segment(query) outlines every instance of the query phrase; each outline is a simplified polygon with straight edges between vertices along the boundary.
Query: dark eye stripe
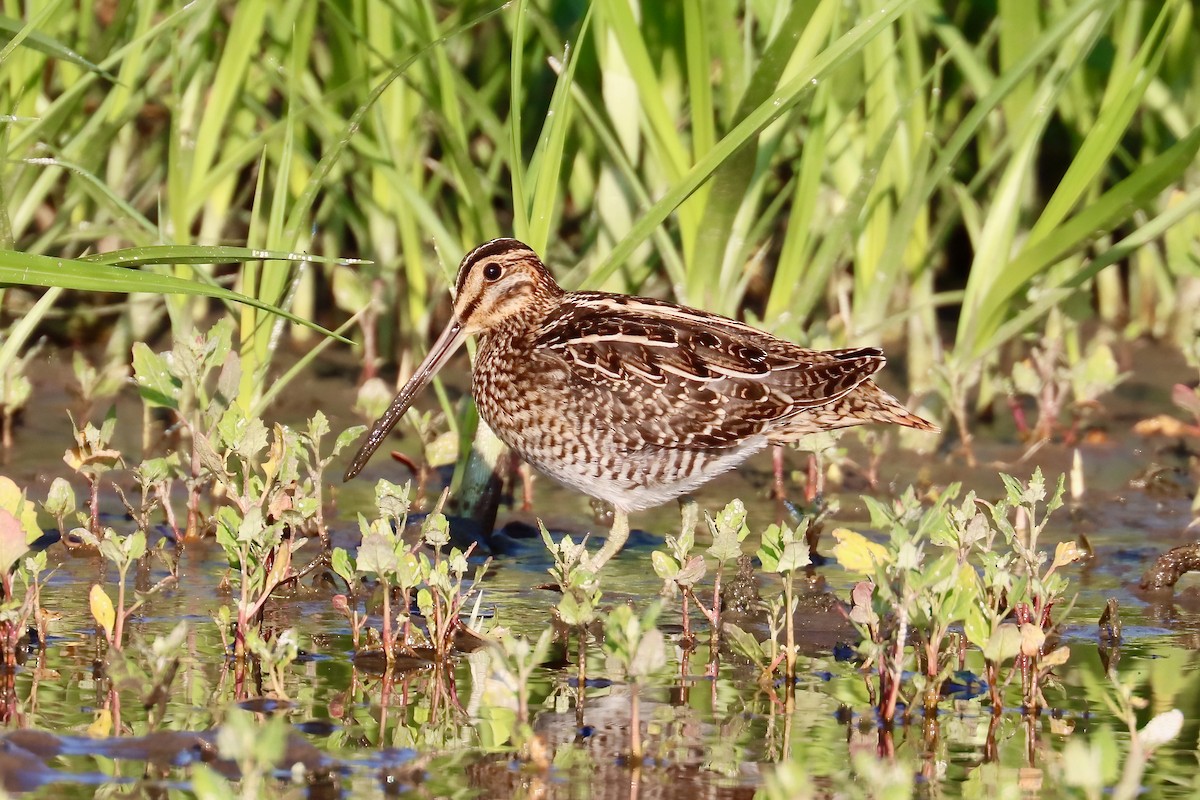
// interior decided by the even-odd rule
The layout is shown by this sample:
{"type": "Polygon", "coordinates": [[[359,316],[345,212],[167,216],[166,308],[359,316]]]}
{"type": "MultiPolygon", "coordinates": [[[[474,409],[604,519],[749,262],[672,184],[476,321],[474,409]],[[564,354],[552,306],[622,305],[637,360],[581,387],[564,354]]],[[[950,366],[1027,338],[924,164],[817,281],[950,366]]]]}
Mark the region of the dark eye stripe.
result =
{"type": "Polygon", "coordinates": [[[516,251],[524,251],[532,254],[533,252],[528,246],[518,240],[509,238],[500,238],[482,244],[466,255],[461,263],[458,278],[458,284],[460,288],[464,285],[469,274],[475,266],[489,259],[504,255],[516,251]]]}

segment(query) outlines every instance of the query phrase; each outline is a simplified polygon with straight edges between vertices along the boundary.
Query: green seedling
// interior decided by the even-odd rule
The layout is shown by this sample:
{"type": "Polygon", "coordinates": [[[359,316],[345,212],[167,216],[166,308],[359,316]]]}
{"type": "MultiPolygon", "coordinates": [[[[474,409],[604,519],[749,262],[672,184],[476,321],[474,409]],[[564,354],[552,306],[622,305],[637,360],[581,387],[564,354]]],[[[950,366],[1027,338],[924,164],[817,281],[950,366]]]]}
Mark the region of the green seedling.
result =
{"type": "Polygon", "coordinates": [[[1045,343],[1034,347],[1029,356],[1013,365],[1011,376],[1006,382],[1010,396],[1010,403],[1019,432],[1034,442],[1050,439],[1061,427],[1063,414],[1070,410],[1072,418],[1067,437],[1073,440],[1077,430],[1088,410],[1097,406],[1100,397],[1112,391],[1126,376],[1121,374],[1110,346],[1093,338],[1081,351],[1078,334],[1073,331],[1068,334],[1048,334],[1040,340],[1045,343]],[[1025,421],[1023,411],[1013,395],[1026,395],[1035,398],[1038,410],[1037,423],[1032,429],[1025,421]]]}
{"type": "Polygon", "coordinates": [[[951,543],[933,538],[948,527],[946,504],[958,495],[959,487],[954,484],[941,494],[932,508],[923,509],[910,488],[891,508],[865,497],[874,527],[888,535],[888,545],[879,545],[845,528],[833,533],[838,542],[832,554],[849,571],[868,578],[852,591],[850,619],[864,637],[860,648],[868,666],[877,667],[880,713],[884,722],[893,721],[900,698],[907,657],[906,645],[911,639],[921,668],[912,688],[928,711],[937,707],[942,685],[956,667],[958,648],[953,646],[948,634],[953,626],[961,624],[980,594],[977,576],[951,543]]]}
{"type": "MultiPolygon", "coordinates": [[[[453,546],[444,558],[441,551],[450,544],[448,520],[437,509],[424,519],[421,530],[422,542],[434,552],[432,562],[424,552],[418,554],[421,575],[425,585],[417,591],[417,606],[425,618],[431,644],[438,661],[446,661],[452,649],[456,630],[462,625],[461,616],[471,598],[479,593],[482,580],[490,565],[490,559],[475,569],[469,588],[464,590],[469,566],[467,559],[474,548],[473,543],[465,552],[453,546]]],[[[445,492],[438,506],[439,510],[446,497],[445,492]]]]}
{"type": "Polygon", "coordinates": [[[471,547],[465,552],[454,546],[443,556],[450,542],[448,521],[440,511],[445,494],[435,510],[422,521],[420,543],[433,552],[433,559],[403,538],[410,507],[410,484],[400,487],[381,479],[376,487],[376,502],[380,516],[372,522],[360,515],[359,522],[362,539],[355,558],[339,548],[333,551],[333,570],[347,585],[349,594],[342,594],[334,603],[349,620],[355,632],[356,648],[365,619],[351,599],[361,576],[371,576],[377,583],[383,609],[380,634],[386,658],[389,664],[394,660],[398,648],[408,650],[413,646],[411,638],[416,628],[412,624],[410,609],[414,600],[425,622],[425,642],[439,662],[447,660],[453,649],[455,633],[462,625],[461,616],[470,599],[475,596],[490,561],[476,569],[469,589],[464,590],[471,547]],[[393,590],[399,592],[399,603],[394,603],[393,590]]]}
{"type": "Polygon", "coordinates": [[[667,535],[665,541],[668,551],[653,551],[652,564],[656,573],[664,582],[662,593],[665,598],[672,599],[678,594],[681,598],[682,643],[685,648],[693,647],[695,640],[691,630],[689,604],[694,586],[704,577],[707,568],[703,555],[691,554],[695,543],[694,531],[699,520],[699,506],[693,499],[682,503],[682,519],[679,537],[667,535]]]}
{"type": "MultiPolygon", "coordinates": [[[[795,580],[798,573],[811,564],[806,534],[808,525],[806,519],[800,528],[795,530],[786,525],[771,524],[762,535],[760,547],[756,554],[760,561],[764,571],[778,575],[783,585],[783,603],[782,608],[783,626],[786,637],[781,649],[781,654],[773,659],[772,670],[777,665],[780,657],[784,658],[786,683],[790,688],[795,681],[798,650],[796,643],[794,617],[798,604],[795,594],[795,580]]],[[[773,620],[778,618],[780,609],[771,614],[773,620]]],[[[777,641],[778,632],[774,632],[773,641],[777,641]]]]}
{"type": "Polygon", "coordinates": [[[42,505],[44,511],[54,517],[61,541],[69,544],[70,540],[68,533],[76,527],[88,525],[88,515],[78,511],[76,498],[74,490],[69,481],[61,477],[56,477],[52,482],[45,501],[42,505]],[[72,516],[77,525],[72,524],[68,521],[72,516]]]}
{"type": "Polygon", "coordinates": [[[506,712],[515,716],[512,739],[522,761],[532,762],[543,768],[549,767],[545,759],[546,743],[533,731],[529,709],[532,675],[547,659],[553,639],[553,629],[546,628],[535,643],[520,635],[505,634],[491,645],[487,689],[487,708],[490,719],[495,723],[498,715],[506,712]]]}
{"type": "Polygon", "coordinates": [[[331,546],[329,533],[324,516],[324,474],[330,463],[339,456],[344,449],[356,443],[364,431],[364,426],[354,426],[345,430],[336,438],[332,450],[325,456],[321,455],[321,441],[330,431],[328,420],[319,409],[308,422],[308,426],[300,435],[301,448],[300,455],[305,467],[307,482],[303,488],[306,494],[313,499],[313,524],[325,550],[329,550],[331,546]]]}
{"type": "Polygon", "coordinates": [[[180,621],[166,636],[155,636],[153,642],[147,643],[135,636],[130,646],[123,651],[114,651],[108,667],[108,673],[115,685],[123,691],[135,691],[141,699],[142,706],[148,712],[148,731],[157,730],[164,722],[172,695],[172,687],[184,661],[188,642],[189,626],[186,621],[180,621]]]}
{"type": "Polygon", "coordinates": [[[109,411],[101,427],[97,428],[88,422],[81,430],[72,419],[75,446],[66,451],[63,459],[67,466],[82,476],[89,486],[88,519],[88,529],[94,537],[100,537],[102,533],[99,517],[99,500],[100,480],[106,473],[124,464],[120,451],[112,448],[111,443],[116,427],[115,405],[109,411]]]}
{"type": "Polygon", "coordinates": [[[116,567],[118,574],[117,599],[115,604],[100,584],[92,584],[89,599],[92,615],[101,628],[110,647],[116,650],[123,650],[125,626],[128,620],[146,601],[150,596],[174,582],[174,576],[168,576],[145,592],[138,592],[136,600],[126,607],[126,587],[129,570],[147,553],[146,534],[140,529],[122,537],[111,529],[107,529],[102,537],[96,538],[88,532],[80,531],[80,535],[86,543],[97,548],[102,556],[116,567]]]}
{"type": "MultiPolygon", "coordinates": [[[[395,660],[398,642],[403,649],[408,650],[411,625],[409,611],[413,592],[420,583],[420,565],[412,547],[403,540],[403,532],[408,518],[410,486],[406,483],[402,488],[381,479],[376,486],[376,503],[380,516],[371,523],[360,514],[359,523],[362,538],[355,558],[351,558],[343,549],[337,547],[332,554],[335,572],[353,589],[359,585],[360,576],[371,576],[376,580],[382,604],[382,614],[380,636],[385,657],[389,665],[395,660]],[[393,611],[393,589],[399,591],[398,609],[393,611]]],[[[366,614],[360,618],[356,600],[350,616],[356,628],[366,624],[366,614]]]]}
{"type": "Polygon", "coordinates": [[[630,693],[630,729],[631,735],[630,756],[635,765],[640,763],[644,755],[640,723],[639,684],[656,673],[666,665],[664,636],[655,626],[662,605],[656,600],[639,617],[629,605],[619,605],[607,614],[604,624],[605,636],[604,647],[607,669],[614,679],[628,681],[630,693]]]}
{"type": "MultiPolygon", "coordinates": [[[[319,456],[319,440],[327,429],[324,416],[318,413],[310,422],[307,432],[302,434],[278,424],[269,431],[257,417],[246,417],[237,406],[229,406],[221,416],[210,436],[200,431],[194,438],[195,451],[205,471],[222,490],[227,503],[216,514],[217,538],[238,578],[240,597],[237,604],[235,648],[239,663],[245,652],[245,635],[250,626],[257,624],[264,606],[273,592],[311,572],[323,562],[323,555],[302,566],[296,566],[293,555],[305,544],[309,533],[323,531],[318,480],[329,459],[319,456]]],[[[342,435],[335,448],[344,446],[353,437],[342,435]]]]}
{"type": "Polygon", "coordinates": [[[991,609],[981,625],[978,620],[968,620],[972,626],[963,630],[978,643],[987,635],[985,655],[990,672],[998,672],[999,662],[1014,658],[1014,671],[1021,675],[1023,703],[1033,713],[1046,704],[1042,689],[1054,668],[1066,662],[1070,650],[1064,645],[1049,653],[1043,652],[1046,639],[1058,627],[1053,609],[1065,601],[1068,582],[1059,570],[1086,557],[1085,551],[1074,542],[1061,542],[1051,557],[1038,549],[1038,541],[1052,513],[1063,505],[1065,482],[1061,475],[1053,494],[1047,495],[1045,480],[1039,467],[1026,484],[1002,474],[1007,496],[995,505],[983,503],[988,509],[992,524],[1000,534],[1011,556],[1007,558],[991,550],[981,550],[982,581],[988,592],[983,608],[991,609]],[[1011,611],[1016,619],[1017,627],[998,622],[1011,611]]]}
{"type": "Polygon", "coordinates": [[[577,544],[569,535],[564,535],[559,542],[555,542],[543,524],[539,521],[541,536],[554,561],[549,571],[559,588],[560,599],[555,611],[558,619],[565,625],[577,631],[577,713],[582,714],[583,702],[586,695],[588,629],[597,618],[597,611],[602,596],[599,575],[591,569],[586,549],[586,537],[577,544]]]}
{"type": "Polygon", "coordinates": [[[298,576],[292,567],[294,552],[307,541],[300,537],[285,539],[285,524],[281,521],[267,522],[260,508],[252,508],[244,516],[232,507],[222,507],[217,514],[217,540],[225,552],[235,576],[239,594],[236,604],[235,633],[235,657],[240,665],[246,652],[246,637],[249,630],[259,624],[263,607],[280,586],[298,576]]]}
{"type": "Polygon", "coordinates": [[[288,629],[268,639],[263,637],[257,629],[251,628],[246,634],[246,644],[248,652],[257,662],[261,670],[266,674],[275,697],[284,700],[288,699],[285,677],[287,669],[296,659],[299,652],[298,635],[294,629],[288,629]]]}
{"type": "Polygon", "coordinates": [[[203,489],[213,481],[201,452],[201,436],[213,441],[218,435],[216,430],[237,393],[241,375],[240,359],[231,347],[233,324],[229,318],[222,318],[205,334],[179,335],[172,350],[166,353],[155,353],[142,342],[133,344],[132,360],[135,380],[144,404],[143,449],[149,452],[151,411],[156,408],[168,410],[186,438],[187,450],[178,476],[188,488],[186,539],[199,535],[201,523],[200,500],[203,489]]]}
{"type": "Polygon", "coordinates": [[[722,575],[727,564],[736,561],[742,553],[741,545],[750,532],[745,522],[746,512],[742,501],[734,499],[714,518],[706,513],[705,517],[712,537],[712,543],[706,553],[717,561],[714,573],[714,583],[711,607],[706,608],[696,595],[693,586],[681,587],[708,621],[710,626],[710,656],[707,675],[716,676],[719,654],[721,626],[721,591],[722,575]]]}

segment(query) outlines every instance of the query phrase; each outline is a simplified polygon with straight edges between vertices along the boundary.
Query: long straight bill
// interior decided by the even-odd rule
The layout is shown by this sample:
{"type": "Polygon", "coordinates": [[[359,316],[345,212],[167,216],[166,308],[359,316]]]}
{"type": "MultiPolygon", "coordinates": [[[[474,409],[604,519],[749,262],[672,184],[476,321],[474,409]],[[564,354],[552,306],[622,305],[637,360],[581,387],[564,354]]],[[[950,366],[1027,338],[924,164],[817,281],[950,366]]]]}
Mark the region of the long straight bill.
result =
{"type": "Polygon", "coordinates": [[[409,380],[396,396],[387,410],[373,425],[343,476],[347,482],[361,472],[370,458],[411,405],[417,396],[454,352],[460,347],[466,337],[458,321],[452,319],[409,380]]]}

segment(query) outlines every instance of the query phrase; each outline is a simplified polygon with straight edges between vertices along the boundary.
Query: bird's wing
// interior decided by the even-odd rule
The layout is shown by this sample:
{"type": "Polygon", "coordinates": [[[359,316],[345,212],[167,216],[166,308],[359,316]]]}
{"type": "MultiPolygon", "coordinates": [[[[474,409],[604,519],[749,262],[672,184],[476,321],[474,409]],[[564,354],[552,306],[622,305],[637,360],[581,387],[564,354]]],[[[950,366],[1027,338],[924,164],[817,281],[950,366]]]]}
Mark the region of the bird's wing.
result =
{"type": "Polygon", "coordinates": [[[828,404],[847,394],[884,365],[882,352],[874,348],[822,352],[804,349],[736,321],[668,303],[603,293],[575,293],[539,327],[534,348],[560,358],[574,388],[639,443],[659,447],[724,448],[767,431],[772,425],[804,410],[828,404]]]}

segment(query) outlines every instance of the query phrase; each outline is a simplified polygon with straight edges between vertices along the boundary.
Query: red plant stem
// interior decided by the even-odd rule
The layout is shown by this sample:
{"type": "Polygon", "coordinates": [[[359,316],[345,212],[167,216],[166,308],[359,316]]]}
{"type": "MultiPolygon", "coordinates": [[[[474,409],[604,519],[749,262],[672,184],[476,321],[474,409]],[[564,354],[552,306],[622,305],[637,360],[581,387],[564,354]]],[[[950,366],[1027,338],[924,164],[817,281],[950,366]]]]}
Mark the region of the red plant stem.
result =
{"type": "Polygon", "coordinates": [[[881,669],[887,670],[889,682],[888,689],[880,714],[885,722],[890,725],[894,719],[902,673],[904,644],[907,636],[907,608],[902,604],[899,610],[898,619],[898,627],[891,665],[881,664],[881,669]]]}
{"type": "Polygon", "coordinates": [[[126,618],[125,603],[125,590],[126,576],[124,571],[122,571],[118,585],[118,597],[112,644],[117,651],[122,649],[124,623],[126,618]]]}
{"type": "Polygon", "coordinates": [[[394,659],[394,643],[392,638],[391,625],[390,588],[386,579],[381,581],[383,588],[383,608],[382,635],[385,659],[386,663],[390,666],[394,659]]]}
{"type": "Polygon", "coordinates": [[[630,706],[631,708],[631,755],[636,763],[640,763],[643,756],[640,727],[640,709],[638,691],[638,686],[635,681],[630,684],[631,692],[630,706]]]}
{"type": "Polygon", "coordinates": [[[710,642],[710,656],[706,673],[709,677],[716,677],[719,658],[721,599],[721,570],[719,566],[715,574],[712,606],[710,642]]]}
{"type": "Polygon", "coordinates": [[[101,532],[99,518],[99,480],[91,477],[89,481],[90,496],[89,500],[90,530],[93,535],[99,538],[101,532]]]}

